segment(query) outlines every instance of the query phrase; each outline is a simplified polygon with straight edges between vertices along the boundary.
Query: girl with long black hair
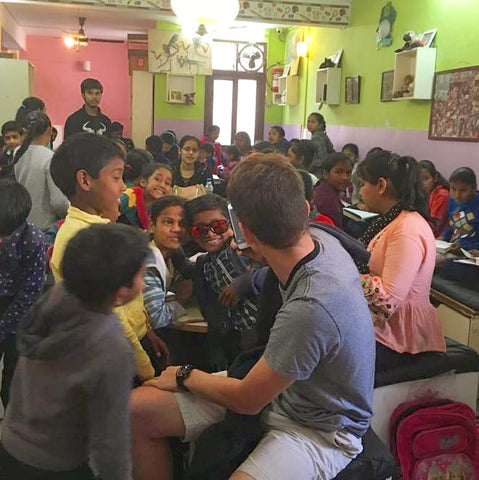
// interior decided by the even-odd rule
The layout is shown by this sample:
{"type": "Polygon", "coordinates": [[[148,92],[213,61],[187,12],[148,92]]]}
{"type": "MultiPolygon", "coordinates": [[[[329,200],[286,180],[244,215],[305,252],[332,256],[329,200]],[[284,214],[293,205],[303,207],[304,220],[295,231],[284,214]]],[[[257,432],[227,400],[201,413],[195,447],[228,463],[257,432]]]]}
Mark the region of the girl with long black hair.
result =
{"type": "Polygon", "coordinates": [[[437,311],[429,301],[429,292],[436,259],[435,239],[428,221],[427,203],[422,186],[418,164],[412,157],[396,155],[388,151],[380,151],[369,156],[357,167],[361,185],[360,194],[368,210],[380,214],[361,238],[371,255],[368,265],[361,265],[361,279],[364,292],[370,308],[374,324],[377,344],[376,361],[376,371],[382,371],[415,361],[417,354],[426,355],[425,351],[445,351],[445,341],[437,311]]]}

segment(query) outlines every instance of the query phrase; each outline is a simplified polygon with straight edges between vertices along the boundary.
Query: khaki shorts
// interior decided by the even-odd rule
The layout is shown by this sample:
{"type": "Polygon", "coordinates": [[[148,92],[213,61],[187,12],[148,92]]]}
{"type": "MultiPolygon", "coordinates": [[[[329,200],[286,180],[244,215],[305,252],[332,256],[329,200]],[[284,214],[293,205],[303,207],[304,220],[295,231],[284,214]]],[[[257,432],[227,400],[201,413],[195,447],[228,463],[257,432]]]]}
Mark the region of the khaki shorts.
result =
{"type": "MultiPolygon", "coordinates": [[[[237,470],[247,473],[256,480],[298,480],[328,480],[333,478],[349,464],[362,450],[361,439],[345,431],[327,432],[320,432],[295,423],[287,417],[266,409],[262,416],[262,421],[266,429],[266,433],[255,449],[237,470]]],[[[226,409],[210,401],[190,393],[176,393],[175,396],[182,414],[186,429],[184,441],[188,442],[195,441],[204,430],[211,425],[220,421],[225,417],[226,409]]]]}

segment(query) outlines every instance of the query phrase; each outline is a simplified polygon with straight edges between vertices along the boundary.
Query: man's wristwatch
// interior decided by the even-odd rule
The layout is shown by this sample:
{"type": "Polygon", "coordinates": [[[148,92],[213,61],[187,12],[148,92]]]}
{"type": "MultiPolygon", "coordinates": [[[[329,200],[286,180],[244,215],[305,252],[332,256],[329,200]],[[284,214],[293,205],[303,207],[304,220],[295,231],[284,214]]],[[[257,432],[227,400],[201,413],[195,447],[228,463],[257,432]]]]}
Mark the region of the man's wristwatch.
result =
{"type": "Polygon", "coordinates": [[[189,392],[188,388],[184,385],[185,380],[190,376],[191,372],[195,367],[193,365],[187,364],[189,365],[184,365],[179,367],[176,372],[176,382],[179,390],[189,392]]]}

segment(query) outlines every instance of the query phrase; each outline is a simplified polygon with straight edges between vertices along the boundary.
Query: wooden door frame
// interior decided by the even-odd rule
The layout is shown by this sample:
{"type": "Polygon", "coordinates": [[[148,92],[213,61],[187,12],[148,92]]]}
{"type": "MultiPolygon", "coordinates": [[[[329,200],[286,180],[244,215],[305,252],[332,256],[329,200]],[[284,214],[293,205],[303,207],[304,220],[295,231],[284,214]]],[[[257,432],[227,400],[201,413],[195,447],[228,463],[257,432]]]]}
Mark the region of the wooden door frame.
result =
{"type": "Polygon", "coordinates": [[[262,139],[264,134],[265,98],[265,92],[266,82],[264,73],[256,73],[229,71],[214,70],[212,76],[206,76],[205,95],[205,111],[204,115],[205,129],[212,123],[213,113],[213,92],[214,80],[228,80],[233,81],[233,99],[232,122],[232,133],[231,144],[234,144],[234,136],[236,132],[237,104],[237,88],[238,80],[242,79],[253,80],[257,80],[256,103],[255,134],[255,138],[251,139],[253,144],[256,139],[262,139]]]}

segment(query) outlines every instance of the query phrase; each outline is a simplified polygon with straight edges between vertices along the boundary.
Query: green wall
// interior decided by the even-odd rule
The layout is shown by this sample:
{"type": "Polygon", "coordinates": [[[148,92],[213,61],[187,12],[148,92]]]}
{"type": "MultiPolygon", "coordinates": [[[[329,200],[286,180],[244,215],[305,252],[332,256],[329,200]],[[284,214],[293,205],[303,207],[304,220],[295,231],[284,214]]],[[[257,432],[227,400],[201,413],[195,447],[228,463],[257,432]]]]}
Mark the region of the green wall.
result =
{"type": "MultiPolygon", "coordinates": [[[[284,63],[285,47],[285,41],[282,41],[274,29],[268,29],[265,33],[265,40],[267,44],[267,74],[268,82],[271,82],[271,69],[273,65],[284,63]]],[[[272,93],[270,88],[266,85],[265,110],[265,123],[274,124],[281,124],[283,120],[283,107],[272,104],[272,93]]],[[[263,133],[267,136],[267,131],[263,133]]]]}
{"type": "Polygon", "coordinates": [[[189,120],[202,120],[204,116],[205,100],[205,75],[196,75],[195,84],[196,95],[195,96],[195,105],[190,105],[170,103],[166,102],[166,74],[154,74],[154,118],[186,119],[189,120]]]}
{"type": "Polygon", "coordinates": [[[352,22],[350,28],[344,29],[310,28],[309,58],[303,64],[300,73],[300,101],[296,107],[284,107],[283,116],[283,124],[304,124],[308,112],[317,110],[315,99],[315,77],[317,69],[326,56],[332,55],[338,48],[343,48],[341,105],[337,106],[323,106],[321,111],[329,124],[367,127],[399,129],[428,130],[430,101],[379,102],[381,73],[394,67],[394,50],[403,45],[402,35],[409,30],[421,32],[434,28],[439,28],[436,36],[437,58],[436,71],[446,70],[479,64],[479,48],[477,38],[479,14],[479,0],[392,0],[397,12],[397,17],[393,29],[393,46],[376,50],[375,37],[380,11],[386,0],[353,0],[352,22]],[[360,105],[344,104],[344,77],[351,75],[361,75],[360,105]]]}
{"type": "MultiPolygon", "coordinates": [[[[167,102],[166,84],[167,74],[154,74],[154,118],[180,119],[195,120],[203,120],[205,104],[205,75],[196,75],[195,84],[196,93],[195,98],[195,105],[176,104],[167,102]]],[[[170,22],[158,21],[156,27],[158,30],[180,30],[179,26],[170,22]]]]}

